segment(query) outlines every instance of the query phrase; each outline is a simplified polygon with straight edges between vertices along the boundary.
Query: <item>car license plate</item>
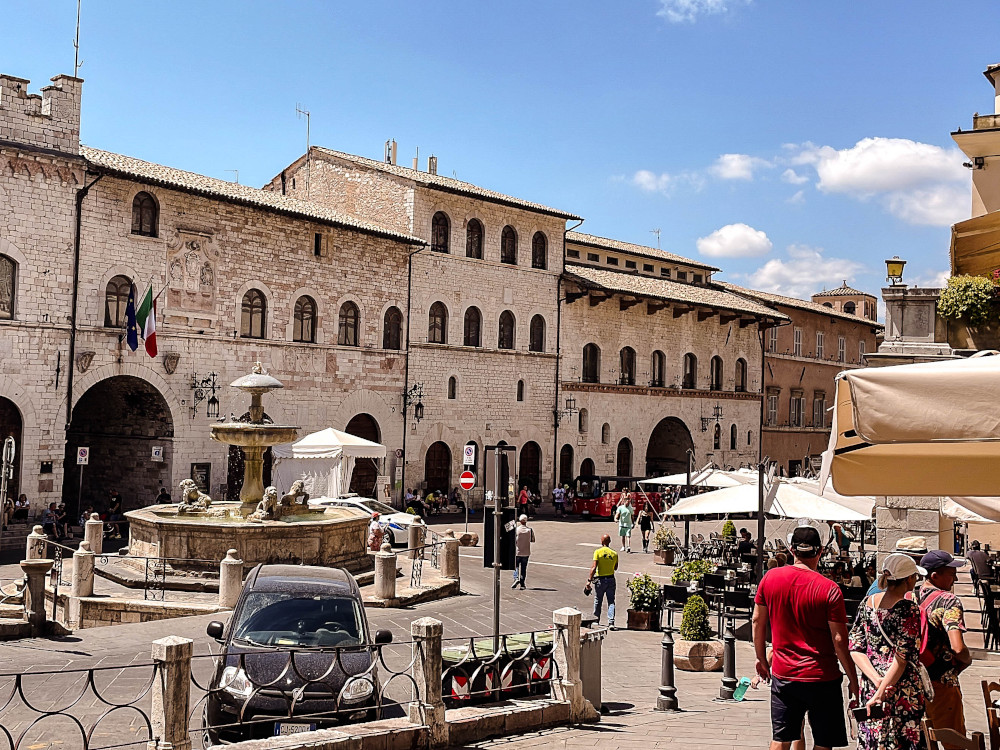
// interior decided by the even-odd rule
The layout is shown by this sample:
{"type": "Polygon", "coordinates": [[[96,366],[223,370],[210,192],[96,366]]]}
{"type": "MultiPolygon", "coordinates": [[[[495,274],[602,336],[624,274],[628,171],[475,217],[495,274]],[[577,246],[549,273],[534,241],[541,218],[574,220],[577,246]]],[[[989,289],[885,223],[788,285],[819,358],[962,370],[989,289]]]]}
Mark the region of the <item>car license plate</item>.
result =
{"type": "Polygon", "coordinates": [[[316,724],[299,723],[277,722],[275,725],[275,736],[284,736],[316,730],[316,724]]]}

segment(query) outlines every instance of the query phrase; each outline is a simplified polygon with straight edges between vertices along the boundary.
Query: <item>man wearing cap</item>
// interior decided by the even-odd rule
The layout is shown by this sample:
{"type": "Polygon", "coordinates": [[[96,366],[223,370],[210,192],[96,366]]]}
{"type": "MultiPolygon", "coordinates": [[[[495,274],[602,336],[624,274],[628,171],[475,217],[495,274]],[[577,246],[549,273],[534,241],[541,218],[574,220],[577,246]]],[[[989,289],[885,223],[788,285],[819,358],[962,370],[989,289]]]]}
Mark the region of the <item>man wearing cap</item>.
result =
{"type": "Polygon", "coordinates": [[[816,748],[842,747],[848,744],[841,687],[842,675],[838,662],[847,674],[849,694],[854,701],[858,694],[858,680],[855,666],[848,649],[847,616],[842,592],[837,585],[816,571],[823,546],[818,530],[810,526],[799,526],[791,536],[789,547],[795,558],[794,564],[769,570],[761,580],[755,599],[753,629],[757,674],[771,685],[772,750],[786,750],[801,736],[803,721],[808,717],[816,748]],[[766,649],[767,628],[770,622],[774,659],[769,667],[766,649]]]}
{"type": "Polygon", "coordinates": [[[511,587],[513,589],[520,586],[521,591],[525,589],[526,572],[530,553],[530,546],[535,540],[534,532],[527,524],[528,516],[521,513],[515,535],[515,558],[514,581],[511,587]]]}
{"type": "Polygon", "coordinates": [[[919,605],[928,625],[928,638],[927,647],[935,659],[927,668],[934,687],[934,697],[927,705],[927,715],[935,729],[948,728],[965,735],[965,726],[962,695],[959,683],[959,675],[971,662],[971,655],[962,635],[966,630],[962,602],[952,591],[957,575],[957,570],[966,564],[965,558],[956,558],[944,550],[931,550],[921,558],[920,565],[927,570],[927,579],[914,590],[914,601],[919,605]]]}
{"type": "MultiPolygon", "coordinates": [[[[925,537],[921,536],[908,537],[900,538],[896,543],[894,552],[905,554],[918,563],[927,552],[927,545],[925,537]]],[[[878,576],[872,582],[866,594],[866,598],[885,591],[878,585],[878,576]]]]}

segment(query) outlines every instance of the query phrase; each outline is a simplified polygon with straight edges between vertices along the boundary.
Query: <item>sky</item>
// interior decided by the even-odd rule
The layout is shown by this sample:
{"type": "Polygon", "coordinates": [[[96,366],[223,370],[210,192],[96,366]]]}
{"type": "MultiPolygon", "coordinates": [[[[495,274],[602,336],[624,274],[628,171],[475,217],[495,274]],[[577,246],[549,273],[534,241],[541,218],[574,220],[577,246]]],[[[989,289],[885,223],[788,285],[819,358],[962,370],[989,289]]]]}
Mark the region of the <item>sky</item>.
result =
{"type": "MultiPolygon", "coordinates": [[[[993,90],[981,72],[1000,57],[975,30],[997,28],[1000,3],[904,0],[852,3],[835,0],[680,0],[451,2],[185,0],[157,3],[82,0],[79,77],[85,78],[81,135],[84,144],[223,179],[260,187],[306,150],[306,122],[295,109],[308,110],[311,143],[378,159],[388,138],[397,140],[400,164],[437,155],[439,173],[583,216],[579,231],[656,247],[720,267],[719,279],[800,297],[843,282],[876,295],[885,282],[885,259],[896,255],[908,261],[904,281],[937,286],[947,276],[950,224],[969,217],[971,177],[949,133],[970,128],[973,112],[993,113],[993,90]]],[[[32,93],[56,74],[73,72],[76,0],[3,0],[5,24],[0,25],[0,72],[31,79],[32,93]]]]}

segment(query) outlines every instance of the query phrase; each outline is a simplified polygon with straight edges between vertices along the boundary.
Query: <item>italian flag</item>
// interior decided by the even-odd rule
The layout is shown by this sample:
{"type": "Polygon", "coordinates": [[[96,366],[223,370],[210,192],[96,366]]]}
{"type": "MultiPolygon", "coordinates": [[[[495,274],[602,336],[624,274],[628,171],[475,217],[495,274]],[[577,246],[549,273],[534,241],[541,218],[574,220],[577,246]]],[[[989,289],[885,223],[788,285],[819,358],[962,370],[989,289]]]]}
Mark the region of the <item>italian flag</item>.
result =
{"type": "Polygon", "coordinates": [[[151,284],[147,289],[136,310],[136,321],[142,332],[146,352],[151,357],[156,357],[157,351],[155,328],[155,317],[156,307],[151,284]]]}

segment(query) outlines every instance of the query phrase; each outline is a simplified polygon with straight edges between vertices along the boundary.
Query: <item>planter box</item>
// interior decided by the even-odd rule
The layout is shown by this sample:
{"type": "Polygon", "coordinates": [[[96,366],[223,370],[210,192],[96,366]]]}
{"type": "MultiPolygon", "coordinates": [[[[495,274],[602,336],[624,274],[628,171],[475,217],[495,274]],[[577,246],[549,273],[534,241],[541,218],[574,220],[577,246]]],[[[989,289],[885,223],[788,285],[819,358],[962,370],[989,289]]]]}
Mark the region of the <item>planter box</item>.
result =
{"type": "Polygon", "coordinates": [[[660,620],[661,610],[651,611],[640,611],[629,609],[627,612],[627,626],[629,630],[635,630],[656,631],[660,629],[660,620]]]}
{"type": "Polygon", "coordinates": [[[673,565],[675,557],[675,549],[656,549],[654,552],[654,560],[656,564],[665,565],[673,565]]]}
{"type": "Polygon", "coordinates": [[[674,643],[674,666],[684,671],[707,672],[721,671],[723,664],[723,643],[717,640],[703,641],[690,641],[679,639],[674,643]]]}

